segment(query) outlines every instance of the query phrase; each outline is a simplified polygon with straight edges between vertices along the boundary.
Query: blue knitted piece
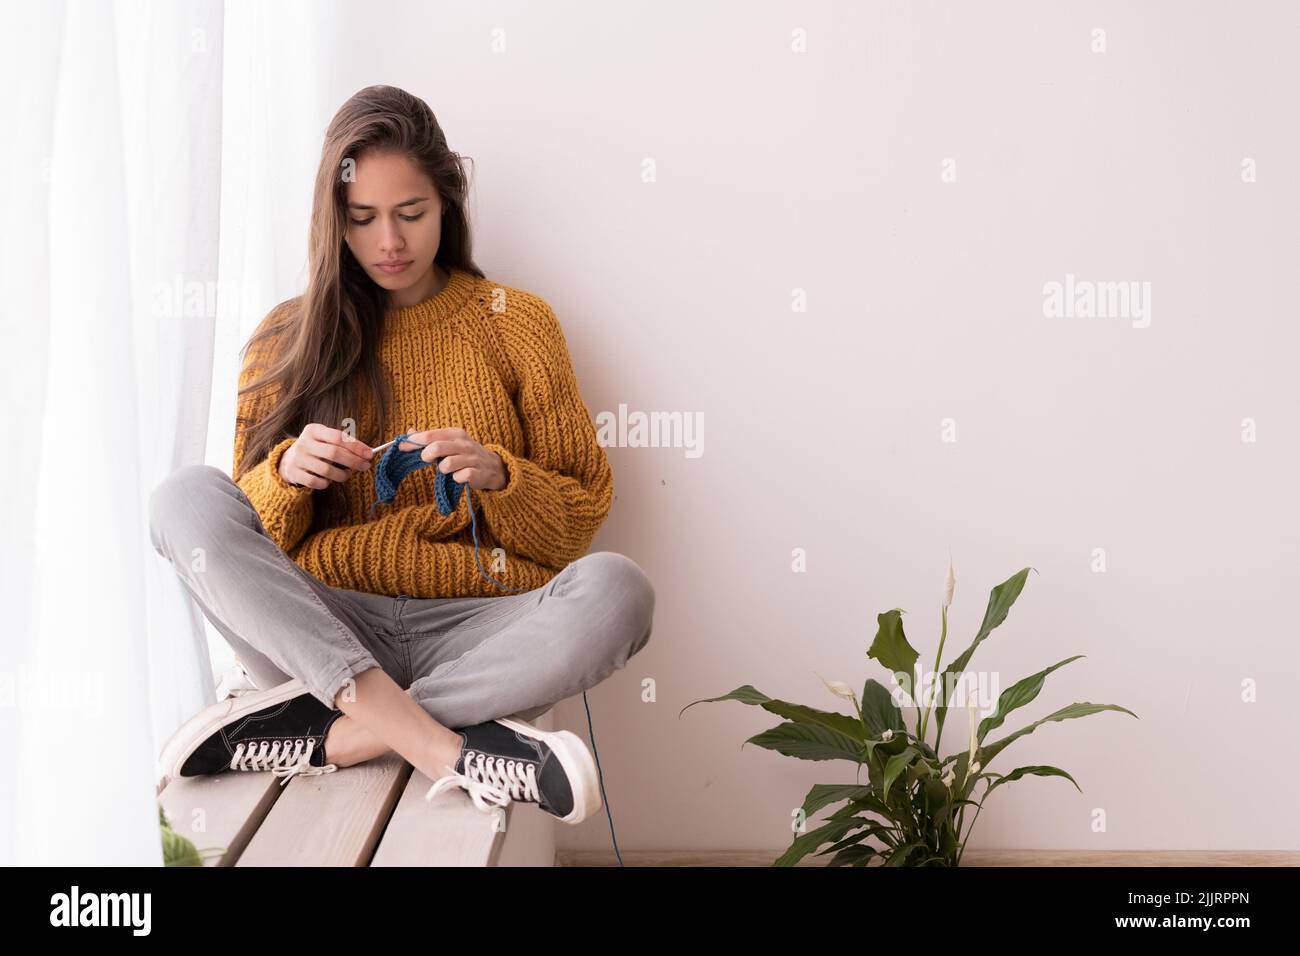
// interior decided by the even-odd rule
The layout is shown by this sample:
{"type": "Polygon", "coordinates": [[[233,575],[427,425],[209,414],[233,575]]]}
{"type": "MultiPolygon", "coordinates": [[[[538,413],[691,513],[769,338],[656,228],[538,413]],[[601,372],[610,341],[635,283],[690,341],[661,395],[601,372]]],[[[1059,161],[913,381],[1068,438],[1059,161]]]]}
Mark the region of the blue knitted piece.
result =
{"type": "MultiPolygon", "coordinates": [[[[409,432],[397,437],[385,452],[375,469],[376,500],[370,507],[372,516],[377,505],[393,501],[397,491],[397,487],[406,476],[421,468],[438,465],[441,461],[441,456],[432,462],[421,459],[421,450],[427,445],[420,445],[408,439],[409,432]],[[414,450],[400,452],[399,445],[403,443],[418,445],[414,450]]],[[[435,494],[440,514],[449,515],[458,505],[462,484],[455,481],[449,473],[439,472],[435,482],[435,494]]]]}
{"type": "MultiPolygon", "coordinates": [[[[372,516],[377,505],[391,503],[396,495],[397,487],[406,476],[423,467],[436,466],[444,459],[440,456],[431,462],[421,459],[421,450],[427,446],[409,440],[410,433],[403,433],[394,440],[375,467],[376,500],[369,509],[372,516]],[[408,451],[398,450],[402,443],[417,445],[415,449],[408,451]]],[[[455,480],[451,474],[439,471],[435,480],[435,498],[439,512],[446,517],[457,508],[462,488],[466,494],[471,523],[475,560],[482,578],[507,591],[521,593],[528,588],[512,588],[492,578],[485,572],[479,559],[475,516],[469,485],[455,480]]]]}

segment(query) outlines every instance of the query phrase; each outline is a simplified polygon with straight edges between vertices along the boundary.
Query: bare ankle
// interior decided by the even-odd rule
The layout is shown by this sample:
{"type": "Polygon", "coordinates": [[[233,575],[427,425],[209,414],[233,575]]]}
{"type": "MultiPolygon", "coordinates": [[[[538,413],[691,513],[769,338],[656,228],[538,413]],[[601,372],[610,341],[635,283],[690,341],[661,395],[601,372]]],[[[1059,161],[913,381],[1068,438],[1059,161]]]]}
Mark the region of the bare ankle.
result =
{"type": "Polygon", "coordinates": [[[364,762],[386,752],[389,748],[358,724],[353,718],[343,715],[332,722],[324,740],[325,755],[327,761],[340,767],[345,767],[364,762]]]}
{"type": "Polygon", "coordinates": [[[463,743],[461,737],[453,731],[448,732],[452,735],[435,748],[431,758],[432,765],[437,771],[438,776],[448,776],[449,770],[454,773],[456,765],[460,758],[463,743]]]}

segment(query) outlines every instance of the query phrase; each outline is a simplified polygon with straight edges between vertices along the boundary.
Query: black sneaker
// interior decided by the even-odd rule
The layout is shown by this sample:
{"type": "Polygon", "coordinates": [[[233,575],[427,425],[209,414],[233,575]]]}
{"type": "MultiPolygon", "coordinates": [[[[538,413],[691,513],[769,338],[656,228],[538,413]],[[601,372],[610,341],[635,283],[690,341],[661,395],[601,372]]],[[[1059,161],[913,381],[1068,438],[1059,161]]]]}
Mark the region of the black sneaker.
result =
{"type": "Polygon", "coordinates": [[[184,724],[167,743],[160,758],[163,772],[170,778],[215,774],[226,770],[270,771],[282,778],[282,786],[297,774],[314,775],[336,771],[337,765],[326,763],[324,741],[329,727],[344,712],[327,706],[313,696],[300,680],[294,679],[271,689],[250,691],[219,701],[184,724]]]}
{"type": "Polygon", "coordinates": [[[565,823],[576,824],[602,807],[596,767],[589,751],[580,738],[568,731],[545,732],[516,718],[502,718],[456,730],[462,738],[462,750],[454,769],[447,767],[449,775],[438,778],[425,796],[430,801],[440,792],[453,786],[462,786],[481,810],[489,811],[512,801],[533,802],[565,823]]]}

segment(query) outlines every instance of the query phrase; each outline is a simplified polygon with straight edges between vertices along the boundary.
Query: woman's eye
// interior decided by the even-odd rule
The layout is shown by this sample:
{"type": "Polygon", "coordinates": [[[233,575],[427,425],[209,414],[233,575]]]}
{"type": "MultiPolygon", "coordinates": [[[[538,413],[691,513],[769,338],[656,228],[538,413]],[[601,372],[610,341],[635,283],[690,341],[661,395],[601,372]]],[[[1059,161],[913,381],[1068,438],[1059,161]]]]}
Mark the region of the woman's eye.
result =
{"type": "MultiPolygon", "coordinates": [[[[414,216],[400,216],[399,218],[409,222],[419,221],[424,215],[423,212],[414,216]]],[[[349,219],[354,224],[360,226],[366,225],[373,221],[374,217],[365,220],[349,219]]]]}

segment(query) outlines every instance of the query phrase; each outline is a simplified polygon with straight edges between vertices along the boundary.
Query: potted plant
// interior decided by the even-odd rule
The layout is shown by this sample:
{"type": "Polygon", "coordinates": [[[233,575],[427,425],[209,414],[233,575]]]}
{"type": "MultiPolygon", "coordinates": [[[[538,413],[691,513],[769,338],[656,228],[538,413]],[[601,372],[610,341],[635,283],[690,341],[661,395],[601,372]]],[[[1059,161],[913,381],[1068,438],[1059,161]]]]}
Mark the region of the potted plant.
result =
{"type": "Polygon", "coordinates": [[[893,692],[875,680],[866,679],[860,702],[852,688],[841,682],[823,680],[833,693],[854,703],[853,715],[770,698],[748,684],[722,696],[694,701],[678,713],[697,703],[730,700],[758,706],[786,721],[745,741],[803,760],[849,760],[858,766],[858,783],[814,784],[802,804],[795,827],[798,836],[773,865],[789,866],[825,844],[831,844],[814,855],[833,854],[827,865],[958,866],[979,812],[993,790],[1026,776],[1059,776],[1081,789],[1070,773],[1050,765],[1019,766],[1004,775],[991,772],[988,765],[1010,744],[1048,721],[1062,721],[1111,710],[1138,716],[1118,704],[1071,703],[1011,733],[986,743],[987,734],[1002,726],[1009,713],[1036,700],[1048,674],[1084,655],[1071,656],[1013,684],[1001,693],[993,712],[975,724],[976,708],[968,705],[969,733],[962,749],[942,759],[938,756],[942,731],[957,686],[976,648],[1001,624],[1023,589],[1030,568],[1024,568],[992,590],[982,623],[972,643],[939,674],[955,582],[950,562],[941,612],[941,631],[929,693],[922,693],[914,672],[919,655],[905,636],[901,608],[877,614],[878,631],[866,654],[887,668],[907,700],[916,701],[916,732],[908,732],[893,692]],[[806,818],[841,800],[845,803],[811,831],[804,827],[806,818]],[[962,830],[968,806],[976,808],[964,835],[962,830]],[[934,743],[927,742],[932,712],[934,743]],[[977,800],[972,796],[982,780],[985,787],[977,800]],[[869,780],[860,782],[864,764],[869,780]]]}

